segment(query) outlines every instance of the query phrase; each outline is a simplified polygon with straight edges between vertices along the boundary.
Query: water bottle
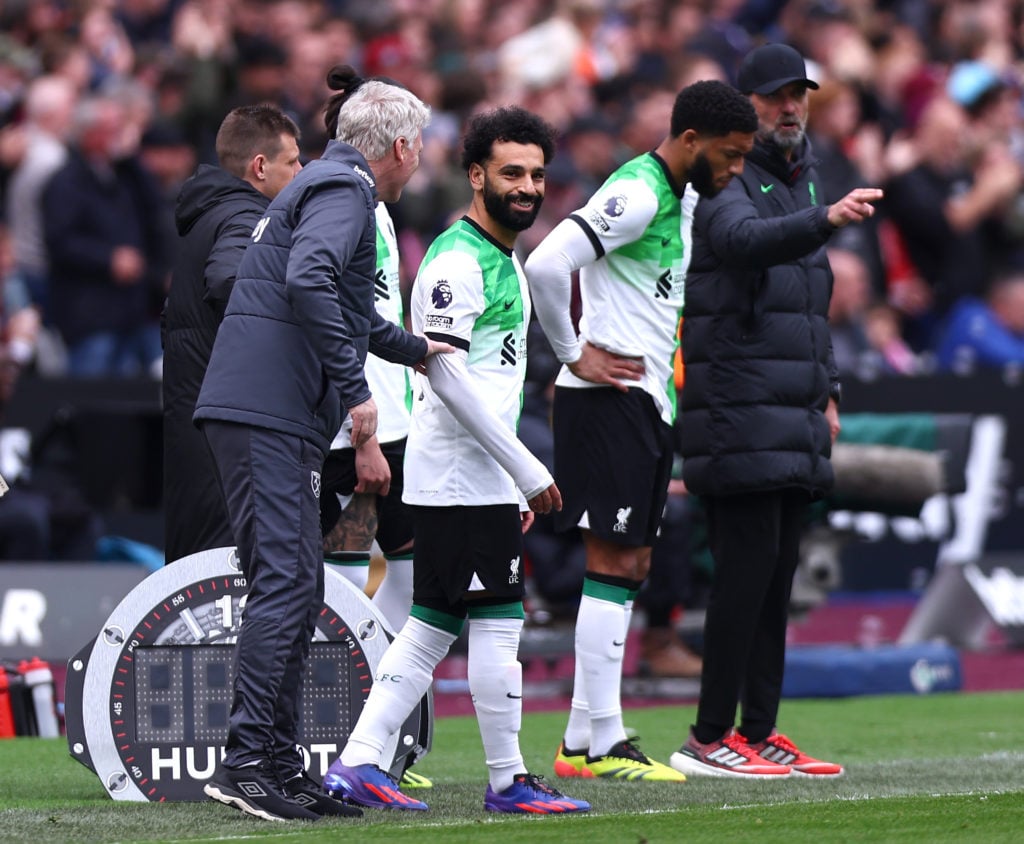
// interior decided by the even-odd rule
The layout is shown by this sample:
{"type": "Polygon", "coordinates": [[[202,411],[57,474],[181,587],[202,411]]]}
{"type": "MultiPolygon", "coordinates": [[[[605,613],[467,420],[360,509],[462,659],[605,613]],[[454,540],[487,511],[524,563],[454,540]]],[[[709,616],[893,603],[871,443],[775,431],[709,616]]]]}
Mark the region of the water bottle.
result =
{"type": "Polygon", "coordinates": [[[0,665],[0,739],[5,738],[13,738],[16,734],[13,712],[11,706],[9,681],[6,670],[0,665]]]}
{"type": "Polygon", "coordinates": [[[22,660],[19,665],[19,673],[23,676],[26,686],[31,692],[39,737],[60,737],[60,730],[56,712],[54,679],[49,664],[36,656],[29,660],[22,660]]]}

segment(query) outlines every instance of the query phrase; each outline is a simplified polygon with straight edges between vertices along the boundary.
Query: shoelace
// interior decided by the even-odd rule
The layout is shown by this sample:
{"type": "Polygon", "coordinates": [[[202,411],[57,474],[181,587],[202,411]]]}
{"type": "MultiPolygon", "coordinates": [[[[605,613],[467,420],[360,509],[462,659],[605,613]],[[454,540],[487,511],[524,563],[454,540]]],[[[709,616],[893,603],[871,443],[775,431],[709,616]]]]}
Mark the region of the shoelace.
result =
{"type": "Polygon", "coordinates": [[[786,751],[795,755],[799,755],[801,753],[796,746],[785,736],[776,732],[775,734],[769,736],[766,741],[771,744],[781,748],[786,751]]]}
{"type": "Polygon", "coordinates": [[[722,744],[735,752],[740,754],[749,759],[756,755],[750,746],[746,738],[738,733],[734,732],[722,738],[722,744]]]}
{"type": "Polygon", "coordinates": [[[289,796],[284,780],[276,764],[271,758],[260,763],[256,768],[261,773],[270,780],[271,784],[276,787],[279,796],[288,798],[289,796]]]}
{"type": "Polygon", "coordinates": [[[542,781],[543,775],[527,774],[522,778],[522,782],[532,789],[555,798],[561,798],[563,794],[542,781]]]}
{"type": "Polygon", "coordinates": [[[639,735],[626,740],[621,744],[625,750],[624,756],[644,764],[649,764],[650,760],[646,756],[639,748],[636,743],[639,741],[639,735]]]}

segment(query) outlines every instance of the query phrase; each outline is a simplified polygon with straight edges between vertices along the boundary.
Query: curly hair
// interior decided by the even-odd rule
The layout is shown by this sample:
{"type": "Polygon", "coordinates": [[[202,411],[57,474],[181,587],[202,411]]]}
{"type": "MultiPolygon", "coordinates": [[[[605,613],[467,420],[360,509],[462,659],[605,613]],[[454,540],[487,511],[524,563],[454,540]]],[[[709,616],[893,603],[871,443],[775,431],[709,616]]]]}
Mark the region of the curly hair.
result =
{"type": "Polygon", "coordinates": [[[555,129],[538,116],[518,106],[513,105],[500,107],[477,115],[471,120],[463,141],[461,164],[467,172],[472,164],[482,164],[490,158],[495,142],[510,142],[522,144],[535,144],[541,148],[546,165],[554,158],[556,133],[555,129]]]}
{"type": "Polygon", "coordinates": [[[671,115],[670,134],[675,138],[690,129],[705,137],[722,137],[733,132],[752,133],[758,130],[758,119],[755,109],[747,97],[731,86],[719,81],[704,80],[694,83],[682,89],[676,97],[671,115]]]}

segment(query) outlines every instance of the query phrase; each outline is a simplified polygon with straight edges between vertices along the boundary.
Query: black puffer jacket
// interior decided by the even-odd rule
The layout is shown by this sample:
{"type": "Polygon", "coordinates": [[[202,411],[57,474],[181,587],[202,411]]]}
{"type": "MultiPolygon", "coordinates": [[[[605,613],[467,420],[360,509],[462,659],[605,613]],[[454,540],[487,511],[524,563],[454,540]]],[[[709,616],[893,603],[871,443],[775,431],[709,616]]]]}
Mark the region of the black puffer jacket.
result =
{"type": "Polygon", "coordinates": [[[833,230],[826,217],[822,188],[812,165],[808,143],[790,163],[771,145],[758,143],[747,158],[744,173],[717,197],[700,201],[695,214],[693,255],[686,282],[682,343],[686,377],[680,401],[681,446],[686,486],[692,493],[718,495],[798,487],[819,496],[833,485],[829,427],[824,415],[831,383],[838,383],[826,317],[833,282],[824,246],[833,230]]]}

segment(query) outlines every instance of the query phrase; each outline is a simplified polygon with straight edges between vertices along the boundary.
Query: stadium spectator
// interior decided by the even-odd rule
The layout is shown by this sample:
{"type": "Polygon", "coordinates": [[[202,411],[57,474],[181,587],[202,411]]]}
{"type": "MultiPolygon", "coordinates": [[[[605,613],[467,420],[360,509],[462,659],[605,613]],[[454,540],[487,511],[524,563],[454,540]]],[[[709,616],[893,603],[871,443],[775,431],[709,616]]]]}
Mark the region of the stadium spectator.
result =
{"type": "Polygon", "coordinates": [[[911,260],[930,290],[933,302],[930,311],[915,319],[916,334],[911,341],[918,351],[933,346],[936,326],[960,296],[981,296],[991,279],[993,256],[988,248],[983,224],[997,220],[1024,185],[1024,170],[1004,145],[991,144],[971,155],[968,118],[961,106],[940,94],[925,106],[913,138],[908,169],[892,175],[886,185],[885,212],[901,232],[911,260]]]}
{"type": "Polygon", "coordinates": [[[287,73],[285,79],[283,96],[279,103],[284,111],[294,119],[301,131],[301,146],[305,160],[318,157],[331,136],[325,129],[323,120],[324,104],[332,92],[325,82],[328,71],[339,59],[331,53],[331,43],[328,35],[315,29],[296,34],[289,43],[287,73]]]}
{"type": "Polygon", "coordinates": [[[68,156],[67,143],[71,128],[76,91],[68,81],[59,76],[42,76],[32,82],[27,91],[24,106],[25,154],[12,174],[8,188],[6,210],[14,262],[14,275],[7,280],[8,285],[19,285],[47,320],[49,313],[49,264],[44,232],[42,204],[43,190],[53,174],[63,166],[68,156]]]}
{"type": "Polygon", "coordinates": [[[248,590],[244,619],[238,639],[233,698],[225,755],[204,790],[210,797],[264,819],[306,819],[359,813],[325,796],[306,773],[297,745],[302,680],[325,591],[319,504],[322,468],[331,442],[347,414],[352,420],[351,444],[358,449],[377,431],[377,409],[362,372],[367,351],[410,365],[421,363],[426,355],[451,347],[404,332],[378,315],[373,306],[375,263],[375,201],[397,199],[412,169],[395,168],[376,181],[366,160],[380,158],[382,149],[416,149],[430,110],[408,91],[369,80],[352,93],[348,108],[361,101],[363,121],[355,146],[336,140],[281,190],[259,222],[236,273],[225,314],[218,329],[194,415],[212,451],[248,590]]]}
{"type": "Polygon", "coordinates": [[[161,328],[164,354],[162,390],[163,406],[165,557],[168,563],[202,550],[235,544],[213,460],[201,433],[193,426],[192,417],[217,331],[233,287],[238,266],[255,228],[270,202],[299,171],[298,127],[277,107],[265,105],[239,107],[226,116],[217,135],[218,166],[202,165],[180,191],[175,214],[179,239],[176,262],[162,316],[161,328]]]}
{"type": "Polygon", "coordinates": [[[997,368],[1009,365],[1024,366],[1024,272],[1015,270],[999,276],[983,299],[968,297],[962,299],[954,305],[936,348],[939,368],[967,375],[976,368],[997,368]]]}
{"type": "Polygon", "coordinates": [[[136,57],[134,48],[116,17],[112,5],[98,3],[86,5],[78,23],[78,43],[85,48],[90,62],[90,87],[98,90],[106,81],[130,78],[136,57]]]}
{"type": "Polygon", "coordinates": [[[841,236],[848,229],[844,229],[827,250],[833,277],[833,284],[829,307],[829,330],[837,369],[840,375],[856,375],[869,378],[882,374],[912,375],[920,371],[920,362],[902,339],[899,313],[886,302],[874,297],[866,263],[860,254],[846,247],[841,236]]]}
{"type": "MultiPolygon", "coordinates": [[[[809,108],[807,133],[818,160],[817,169],[822,181],[824,201],[827,205],[836,202],[857,186],[865,184],[881,184],[884,180],[884,135],[878,123],[863,120],[860,95],[854,84],[827,78],[821,82],[819,89],[809,92],[809,108]]],[[[861,226],[844,228],[842,246],[860,256],[869,274],[870,294],[884,297],[886,278],[875,219],[871,218],[861,226]]]]}
{"type": "Polygon", "coordinates": [[[864,261],[857,253],[851,250],[831,247],[827,250],[833,281],[828,311],[829,331],[835,363],[840,376],[857,374],[864,371],[871,348],[865,323],[865,313],[872,300],[871,284],[864,261]]]}
{"type": "Polygon", "coordinates": [[[154,304],[164,293],[163,261],[167,253],[154,209],[159,207],[159,189],[132,149],[123,148],[127,112],[118,100],[109,96],[93,96],[80,101],[76,107],[69,159],[48,182],[42,197],[43,226],[50,263],[50,305],[54,323],[68,347],[68,374],[85,377],[147,375],[160,356],[159,328],[154,304]]]}
{"type": "Polygon", "coordinates": [[[750,150],[757,121],[751,104],[727,84],[709,80],[681,90],[670,109],[667,133],[655,147],[621,166],[581,208],[562,221],[529,257],[526,266],[539,320],[563,368],[557,378],[554,397],[555,474],[565,494],[565,507],[555,518],[556,530],[582,529],[588,562],[575,632],[576,667],[569,721],[554,761],[559,776],[600,776],[633,782],[684,781],[680,773],[647,757],[624,730],[620,692],[624,649],[634,598],[646,577],[666,498],[674,452],[671,426],[676,416],[673,364],[683,300],[683,283],[690,257],[689,231],[698,196],[712,197],[743,169],[743,155],[750,150]],[[572,274],[579,269],[582,310],[578,337],[571,315],[572,274]]]}
{"type": "Polygon", "coordinates": [[[410,617],[381,660],[376,674],[394,682],[376,682],[341,754],[324,775],[324,788],[362,806],[422,811],[428,806],[403,794],[382,767],[385,746],[430,687],[434,670],[469,621],[468,677],[489,773],[483,808],[493,812],[517,814],[560,814],[589,810],[591,804],[565,796],[526,771],[519,743],[523,693],[522,668],[517,657],[524,613],[523,533],[530,528],[535,514],[560,508],[561,496],[546,468],[514,435],[525,372],[530,305],[525,276],[512,252],[518,235],[532,224],[543,200],[545,167],[554,154],[553,128],[520,107],[507,107],[479,114],[471,123],[464,140],[463,163],[474,192],[470,210],[433,243],[417,276],[412,307],[413,328],[457,347],[455,354],[430,359],[425,380],[418,383],[408,442],[404,500],[414,507],[416,536],[414,601],[410,617]]]}
{"type": "Polygon", "coordinates": [[[229,101],[232,106],[250,105],[268,102],[282,102],[286,84],[288,54],[287,50],[275,40],[261,37],[246,41],[240,45],[237,66],[237,87],[229,101]]]}
{"type": "Polygon", "coordinates": [[[843,767],[806,756],[775,730],[783,676],[790,591],[799,557],[799,542],[810,501],[828,491],[834,480],[828,457],[839,428],[840,387],[827,326],[831,280],[825,244],[837,229],[870,216],[883,191],[859,188],[826,207],[805,133],[809,91],[818,85],[808,77],[803,57],[789,45],[769,44],[751,50],[740,67],[737,85],[752,101],[760,126],[744,172],[718,195],[699,202],[693,222],[694,253],[686,279],[686,313],[681,336],[687,374],[680,398],[683,475],[688,490],[704,499],[714,571],[704,629],[703,667],[696,722],[670,764],[686,774],[763,778],[789,776],[794,767],[802,774],[839,775],[843,767]]]}

